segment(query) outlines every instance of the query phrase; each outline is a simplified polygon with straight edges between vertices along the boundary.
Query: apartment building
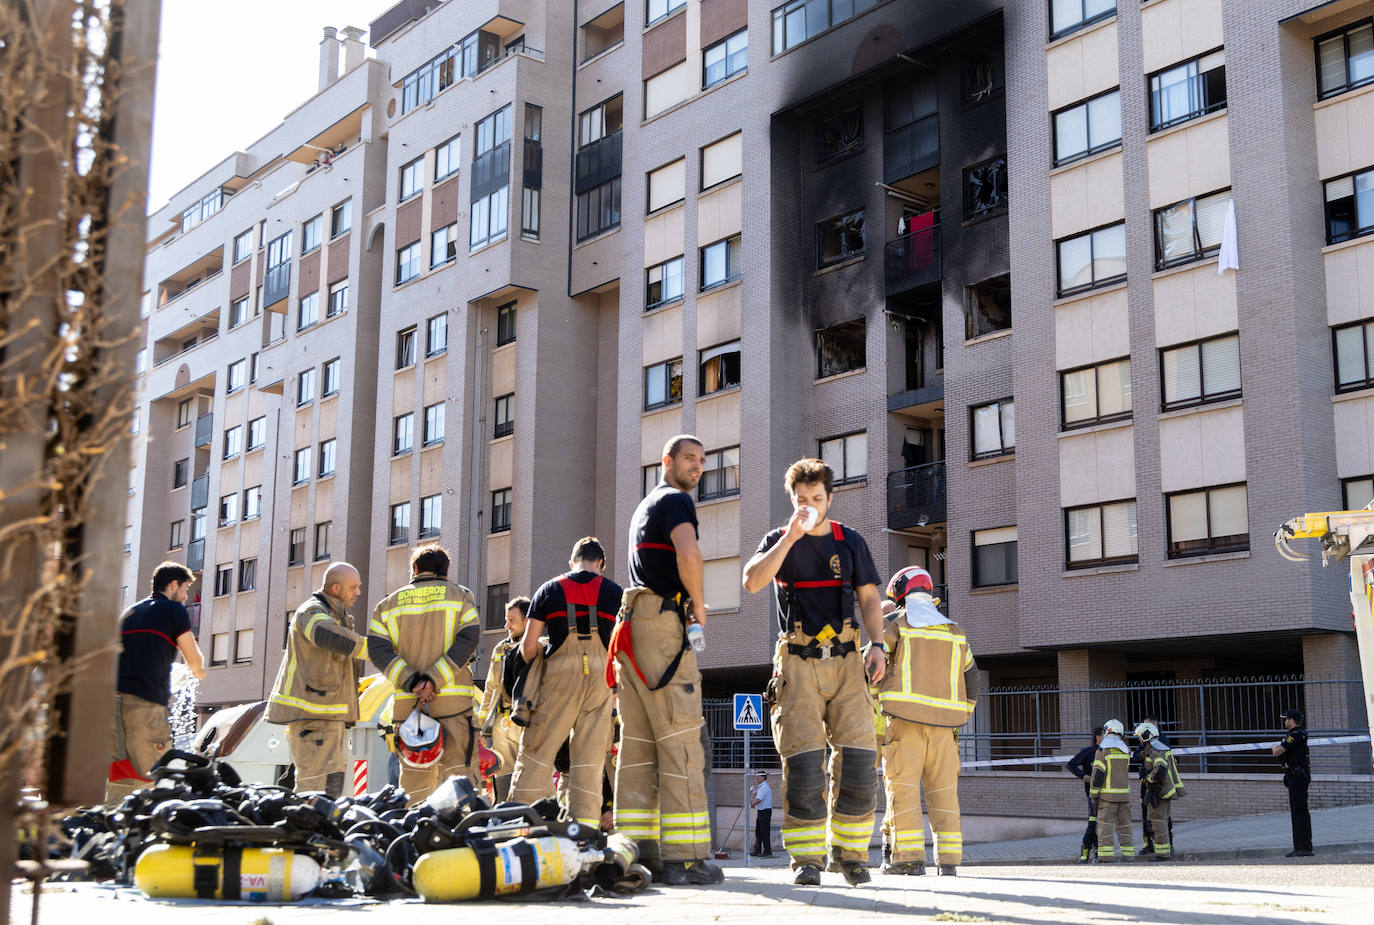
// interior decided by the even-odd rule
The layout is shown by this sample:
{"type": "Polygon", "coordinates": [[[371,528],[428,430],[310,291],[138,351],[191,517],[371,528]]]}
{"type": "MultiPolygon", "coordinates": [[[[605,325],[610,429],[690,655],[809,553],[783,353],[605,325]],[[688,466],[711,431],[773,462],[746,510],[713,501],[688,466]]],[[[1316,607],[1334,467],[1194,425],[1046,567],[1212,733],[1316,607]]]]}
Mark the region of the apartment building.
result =
{"type": "Polygon", "coordinates": [[[202,688],[206,706],[259,696],[274,675],[286,618],[332,557],[361,566],[368,605],[405,580],[408,551],[419,539],[441,539],[483,610],[483,656],[500,633],[502,604],[560,571],[577,536],[599,534],[623,582],[626,529],[668,435],[697,432],[710,460],[697,496],[711,620],[704,664],[707,696],[758,688],[768,672],[776,616],[770,594],[741,594],[740,566],[789,509],[780,476],[794,458],[820,454],[837,470],[834,516],[863,532],[883,575],[912,562],[929,568],[992,684],[1079,684],[1295,672],[1352,676],[1359,670],[1340,576],[1276,559],[1266,537],[1286,517],[1374,498],[1368,357],[1370,196],[1371,3],[1058,0],[1030,3],[780,0],[408,0],[378,12],[365,61],[357,29],[321,43],[321,90],[266,137],[215,167],[153,217],[147,268],[148,349],[132,487],[127,600],[158,560],[182,555],[202,573],[199,638],[217,666],[202,688]],[[1232,204],[1240,269],[1217,270],[1232,204]]]}

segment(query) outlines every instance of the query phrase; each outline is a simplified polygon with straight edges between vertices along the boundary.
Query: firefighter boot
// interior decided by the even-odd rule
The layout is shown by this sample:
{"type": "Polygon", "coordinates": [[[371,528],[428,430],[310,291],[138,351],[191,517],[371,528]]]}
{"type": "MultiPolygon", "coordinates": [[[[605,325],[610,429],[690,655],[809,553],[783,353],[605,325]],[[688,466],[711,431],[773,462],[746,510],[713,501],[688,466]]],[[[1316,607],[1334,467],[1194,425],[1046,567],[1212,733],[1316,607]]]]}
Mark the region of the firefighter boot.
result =
{"type": "Polygon", "coordinates": [[[813,864],[805,864],[798,868],[794,881],[795,885],[821,886],[821,871],[819,867],[813,864]]]}

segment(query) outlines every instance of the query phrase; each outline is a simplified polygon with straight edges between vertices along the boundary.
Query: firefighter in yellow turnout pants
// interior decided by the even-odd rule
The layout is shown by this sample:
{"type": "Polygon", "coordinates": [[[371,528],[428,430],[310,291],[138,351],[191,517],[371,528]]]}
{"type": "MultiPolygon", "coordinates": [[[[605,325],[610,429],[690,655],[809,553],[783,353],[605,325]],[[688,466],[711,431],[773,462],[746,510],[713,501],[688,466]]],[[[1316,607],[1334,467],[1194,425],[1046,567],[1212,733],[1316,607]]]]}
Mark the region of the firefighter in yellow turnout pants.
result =
{"type": "Polygon", "coordinates": [[[887,812],[887,842],[892,852],[883,872],[904,875],[925,874],[925,847],[920,795],[924,791],[940,874],[953,876],[962,858],[961,818],[958,797],[959,757],[955,730],[967,721],[974,708],[979,687],[977,668],[963,630],[934,606],[932,578],[923,568],[912,566],[895,573],[887,588],[888,597],[903,604],[885,624],[884,637],[889,651],[887,673],[877,695],[887,723],[882,746],[887,812]]]}
{"type": "Polygon", "coordinates": [[[475,693],[469,664],[479,638],[478,610],[470,590],[446,581],[450,557],[437,543],[415,549],[411,557],[411,582],[375,605],[366,646],[371,661],[395,688],[392,717],[398,728],[418,706],[438,722],[443,732],[442,753],[424,768],[410,766],[403,750],[400,782],[413,805],[425,799],[441,781],[454,774],[465,774],[476,786],[480,781],[478,751],[472,717],[475,693]]]}
{"type": "Polygon", "coordinates": [[[1172,855],[1170,836],[1171,801],[1187,794],[1179,773],[1173,751],[1160,740],[1158,728],[1152,723],[1146,722],[1138,725],[1134,732],[1141,743],[1142,774],[1147,786],[1146,802],[1148,818],[1154,834],[1153,860],[1168,861],[1172,855]]]}
{"type": "Polygon", "coordinates": [[[1098,863],[1114,862],[1118,856],[1124,860],[1132,860],[1135,856],[1130,810],[1132,786],[1130,776],[1130,750],[1124,739],[1124,725],[1118,720],[1112,719],[1103,724],[1104,736],[1094,758],[1089,796],[1095,802],[1098,827],[1098,863]]]}
{"type": "Polygon", "coordinates": [[[482,732],[490,749],[500,757],[500,768],[494,779],[494,790],[498,801],[506,801],[515,764],[520,732],[511,722],[511,693],[507,688],[503,677],[507,656],[519,648],[526,625],[530,599],[518,596],[507,603],[505,611],[505,626],[509,635],[496,643],[492,650],[483,696],[478,711],[482,732]]]}
{"type": "Polygon", "coordinates": [[[772,732],[783,766],[783,840],[799,885],[820,885],[828,838],[831,856],[851,886],[868,882],[867,857],[874,824],[876,739],[869,681],[880,682],[886,669],[877,568],[861,534],[828,519],[834,472],[820,459],[801,459],[788,468],[783,481],[795,509],[786,526],[768,532],[744,570],[744,587],[753,593],[774,584],[781,627],[774,660],[772,732]],[[859,635],[853,601],[857,595],[869,638],[876,641],[865,659],[858,651],[859,635]],[[824,750],[831,748],[828,785],[824,750]]]}

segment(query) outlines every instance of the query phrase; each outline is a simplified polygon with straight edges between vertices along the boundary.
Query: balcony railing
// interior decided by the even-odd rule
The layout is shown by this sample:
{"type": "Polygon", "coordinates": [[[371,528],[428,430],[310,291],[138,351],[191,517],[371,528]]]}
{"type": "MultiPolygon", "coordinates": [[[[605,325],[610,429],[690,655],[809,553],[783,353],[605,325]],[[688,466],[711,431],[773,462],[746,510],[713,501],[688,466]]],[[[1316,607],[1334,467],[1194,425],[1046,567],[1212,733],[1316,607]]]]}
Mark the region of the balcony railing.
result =
{"type": "Polygon", "coordinates": [[[940,163],[939,128],[939,114],[935,113],[901,127],[887,131],[884,138],[884,175],[886,183],[895,183],[940,163]]]}
{"type": "Polygon", "coordinates": [[[193,479],[191,486],[190,509],[194,511],[205,508],[208,503],[209,477],[207,473],[193,479]]]}
{"type": "Polygon", "coordinates": [[[942,271],[940,233],[940,223],[914,231],[887,242],[885,246],[885,289],[888,296],[896,295],[940,280],[942,271]]]}
{"type": "Polygon", "coordinates": [[[204,562],[204,555],[205,539],[192,540],[187,546],[186,561],[186,567],[195,573],[203,570],[204,562]]]}
{"type": "Polygon", "coordinates": [[[275,304],[288,296],[290,279],[291,263],[287,262],[267,268],[263,286],[263,307],[275,304]]]}
{"type": "Polygon", "coordinates": [[[888,526],[894,529],[907,528],[945,522],[947,518],[946,475],[945,461],[941,461],[895,470],[887,475],[888,526]]]}
{"type": "Polygon", "coordinates": [[[200,415],[196,420],[194,445],[196,449],[209,446],[213,439],[213,412],[200,415]]]}
{"type": "Polygon", "coordinates": [[[576,154],[575,185],[575,193],[580,194],[597,187],[622,173],[622,131],[616,131],[582,148],[576,154]]]}

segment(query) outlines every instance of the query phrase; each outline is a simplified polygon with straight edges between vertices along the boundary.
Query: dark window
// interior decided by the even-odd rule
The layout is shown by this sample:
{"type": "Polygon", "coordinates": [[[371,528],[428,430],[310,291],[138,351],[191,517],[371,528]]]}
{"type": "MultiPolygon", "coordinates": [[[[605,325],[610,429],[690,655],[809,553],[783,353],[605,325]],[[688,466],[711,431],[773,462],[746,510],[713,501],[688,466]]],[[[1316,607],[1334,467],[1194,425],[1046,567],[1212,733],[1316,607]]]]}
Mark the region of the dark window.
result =
{"type": "Polygon", "coordinates": [[[303,564],[305,559],[306,527],[292,528],[289,534],[288,565],[294,566],[303,564]]]}
{"type": "Polygon", "coordinates": [[[185,487],[189,480],[189,458],[183,458],[174,463],[173,481],[172,488],[175,489],[185,487]]]}
{"type": "Polygon", "coordinates": [[[233,565],[220,565],[216,567],[214,596],[220,597],[229,595],[232,591],[233,587],[233,565]]]}
{"type": "Polygon", "coordinates": [[[864,145],[863,108],[855,107],[826,118],[819,123],[817,135],[818,151],[818,161],[823,162],[862,150],[864,145]]]}
{"type": "Polygon", "coordinates": [[[178,520],[170,523],[168,549],[172,550],[181,548],[184,544],[184,520],[178,520]]]}
{"type": "Polygon", "coordinates": [[[394,418],[393,427],[393,455],[399,455],[411,451],[413,447],[413,433],[414,413],[407,413],[394,418]]]}
{"type": "Polygon", "coordinates": [[[843,484],[863,481],[867,478],[868,446],[866,432],[858,432],[819,441],[818,452],[819,457],[830,466],[834,474],[834,484],[843,484]]]}
{"type": "Polygon", "coordinates": [[[494,404],[494,425],[493,438],[500,438],[513,433],[513,405],[514,393],[509,393],[496,398],[494,404]]]}
{"type": "Polygon", "coordinates": [[[1343,510],[1361,510],[1374,501],[1374,475],[1343,479],[1342,484],[1343,510]]]}
{"type": "Polygon", "coordinates": [[[410,521],[410,505],[408,501],[390,506],[389,529],[389,545],[405,544],[408,540],[410,521]]]}
{"type": "Polygon", "coordinates": [[[1168,527],[1168,558],[1178,558],[1212,553],[1249,550],[1249,540],[1246,485],[1242,483],[1166,495],[1168,527]]]}
{"type": "Polygon", "coordinates": [[[641,498],[646,497],[651,490],[658,484],[661,468],[661,464],[656,463],[647,465],[641,467],[641,498]]]}
{"type": "Polygon", "coordinates": [[[876,6],[881,0],[790,0],[772,10],[772,54],[777,55],[799,44],[876,6]]]}
{"type": "Polygon", "coordinates": [[[602,184],[577,196],[577,236],[580,241],[618,227],[621,221],[621,178],[617,176],[602,184]]]}
{"type": "Polygon", "coordinates": [[[308,403],[315,398],[315,379],[316,373],[313,367],[301,372],[298,376],[298,384],[296,404],[300,406],[308,403]]]}
{"type": "Polygon", "coordinates": [[[1124,222],[1057,241],[1058,277],[1058,294],[1062,296],[1118,282],[1126,278],[1126,246],[1125,227],[1124,222]]]}
{"type": "Polygon", "coordinates": [[[311,447],[305,447],[296,450],[294,456],[293,485],[299,485],[308,481],[311,476],[311,447]]]}
{"type": "Polygon", "coordinates": [[[740,344],[738,340],[701,351],[701,356],[698,382],[701,395],[707,395],[740,385],[740,344]]]}
{"type": "Polygon", "coordinates": [[[998,401],[971,407],[972,459],[990,458],[1015,453],[1015,424],[1014,401],[1009,398],[998,401]]]}
{"type": "Polygon", "coordinates": [[[738,470],[739,458],[739,446],[734,446],[706,453],[705,465],[698,487],[698,500],[703,501],[739,494],[738,470]]]}
{"type": "Polygon", "coordinates": [[[445,426],[445,403],[441,401],[424,408],[424,418],[422,440],[422,446],[431,446],[443,442],[445,426]]]}
{"type": "Polygon", "coordinates": [[[678,257],[650,268],[646,272],[646,310],[682,299],[684,292],[684,257],[678,257]]]}
{"type": "Polygon", "coordinates": [[[238,512],[238,493],[221,496],[219,503],[218,516],[218,525],[222,527],[232,523],[237,520],[238,512]]]}
{"type": "Polygon", "coordinates": [[[508,583],[488,585],[486,595],[486,603],[484,625],[485,629],[499,629],[504,626],[505,610],[510,597],[510,589],[508,583]]]}
{"type": "Polygon", "coordinates": [[[1220,337],[1161,350],[1162,411],[1235,398],[1241,396],[1241,381],[1238,334],[1231,334],[1220,337]]]}
{"type": "Polygon", "coordinates": [[[319,476],[324,477],[334,475],[336,469],[337,439],[332,438],[319,443],[319,476]]]}
{"type": "Polygon", "coordinates": [[[1004,89],[1005,77],[1001,53],[990,50],[984,50],[965,55],[962,61],[962,80],[963,100],[966,105],[981,103],[996,96],[1004,89]]]}
{"type": "Polygon", "coordinates": [[[1074,105],[1055,113],[1053,118],[1055,151],[1055,166],[1062,165],[1121,145],[1120,89],[1115,89],[1107,93],[1074,105]]]}
{"type": "Polygon", "coordinates": [[[262,416],[251,420],[248,425],[248,441],[247,450],[251,451],[261,449],[265,444],[266,422],[266,417],[262,416]]]}
{"type": "Polygon", "coordinates": [[[238,591],[247,591],[254,590],[256,577],[256,558],[248,558],[240,561],[239,566],[239,570],[238,591]]]}
{"type": "Polygon", "coordinates": [[[708,88],[730,77],[747,69],[748,47],[748,32],[746,28],[708,47],[703,50],[703,89],[708,88]]]}
{"type": "Polygon", "coordinates": [[[194,421],[194,399],[188,398],[179,402],[177,408],[177,429],[189,426],[194,421]]]}
{"type": "Polygon", "coordinates": [[[1374,169],[1367,169],[1361,172],[1326,181],[1324,185],[1325,211],[1328,244],[1336,243],[1374,232],[1374,169]]]}
{"type": "Polygon", "coordinates": [[[396,344],[396,369],[401,369],[413,365],[416,360],[416,328],[412,327],[398,332],[396,344]]]}
{"type": "Polygon", "coordinates": [[[456,239],[457,224],[450,224],[431,233],[431,269],[455,259],[457,254],[456,239]]]}
{"type": "Polygon", "coordinates": [[[817,253],[817,265],[822,268],[858,256],[862,256],[864,252],[864,234],[865,214],[863,208],[819,223],[816,227],[817,253]]]}
{"type": "Polygon", "coordinates": [[[742,271],[741,265],[742,247],[741,238],[739,235],[707,245],[700,250],[701,273],[701,289],[705,290],[738,279],[742,271]]]}
{"type": "Polygon", "coordinates": [[[1136,512],[1136,504],[1133,499],[1104,504],[1065,509],[1065,534],[1066,566],[1071,569],[1134,562],[1138,559],[1136,512]]]}
{"type": "Polygon", "coordinates": [[[314,530],[314,559],[318,561],[330,559],[330,537],[332,522],[327,521],[316,524],[314,530]]]}
{"type": "Polygon", "coordinates": [[[336,237],[351,230],[351,200],[346,200],[331,209],[331,238],[336,237]]]}
{"type": "Polygon", "coordinates": [[[644,407],[646,411],[679,403],[682,399],[682,361],[680,357],[672,360],[650,366],[645,368],[644,407]]]}
{"type": "Polygon", "coordinates": [[[970,340],[997,331],[1010,329],[1012,325],[1011,306],[1011,293],[1009,275],[1001,275],[966,288],[966,339],[970,340]]]}
{"type": "Polygon", "coordinates": [[[1367,19],[1361,22],[1317,38],[1315,42],[1318,80],[1319,98],[1326,98],[1366,84],[1374,80],[1374,23],[1367,19]]]}
{"type": "Polygon", "coordinates": [[[447,343],[447,317],[446,313],[429,318],[427,322],[427,333],[426,356],[433,356],[446,351],[447,343]]]}
{"type": "Polygon", "coordinates": [[[322,367],[323,379],[322,396],[327,397],[338,393],[340,386],[340,358],[335,358],[324,363],[322,367]]]}
{"type": "Polygon", "coordinates": [[[1158,131],[1224,108],[1227,102],[1225,58],[1225,50],[1219,49],[1201,57],[1181,63],[1150,76],[1150,132],[1158,131]]]}
{"type": "Polygon", "coordinates": [[[1060,373],[1061,395],[1061,423],[1065,429],[1129,418],[1132,412],[1132,392],[1129,357],[1118,360],[1060,373]]]}
{"type": "Polygon", "coordinates": [[[816,332],[817,378],[823,378],[866,367],[866,323],[864,319],[842,323],[816,332]]]}
{"type": "Polygon", "coordinates": [[[986,162],[965,169],[963,173],[964,207],[964,216],[967,220],[1007,209],[1008,203],[1006,156],[1002,155],[986,162]]]}
{"type": "Polygon", "coordinates": [[[1057,38],[1114,15],[1116,11],[1116,0],[1050,0],[1050,38],[1057,38]]]}
{"type": "Polygon", "coordinates": [[[1220,250],[1226,217],[1231,198],[1231,190],[1227,190],[1182,201],[1154,212],[1155,250],[1155,266],[1157,270],[1185,263],[1215,254],[1220,250]]]}
{"type": "Polygon", "coordinates": [[[258,518],[261,514],[261,486],[252,486],[244,490],[244,509],[243,516],[245,521],[258,518]]]}
{"type": "Polygon", "coordinates": [[[224,434],[223,459],[229,459],[238,455],[242,450],[243,428],[241,424],[225,429],[224,434]]]}
{"type": "Polygon", "coordinates": [[[512,342],[516,339],[516,304],[512,302],[501,306],[497,310],[497,324],[496,345],[500,346],[512,342]]]}
{"type": "Polygon", "coordinates": [[[538,238],[540,234],[540,221],[542,193],[541,189],[527,186],[522,189],[522,213],[521,232],[523,236],[538,238]]]}
{"type": "Polygon", "coordinates": [[[421,498],[421,520],[419,534],[420,538],[427,538],[437,536],[442,532],[442,496],[436,494],[421,498]]]}
{"type": "Polygon", "coordinates": [[[1374,322],[1362,321],[1354,324],[1333,329],[1333,344],[1336,378],[1336,392],[1343,392],[1374,387],[1374,322]]]}
{"type": "Polygon", "coordinates": [[[490,532],[495,533],[511,529],[511,497],[512,491],[509,487],[491,492],[491,513],[490,532]]]}
{"type": "Polygon", "coordinates": [[[1009,585],[1018,583],[1017,542],[1017,526],[972,531],[973,550],[972,587],[977,588],[1009,585]]]}

